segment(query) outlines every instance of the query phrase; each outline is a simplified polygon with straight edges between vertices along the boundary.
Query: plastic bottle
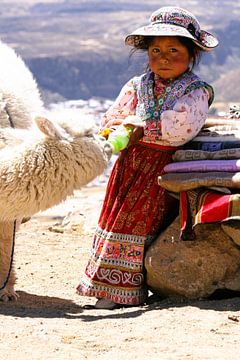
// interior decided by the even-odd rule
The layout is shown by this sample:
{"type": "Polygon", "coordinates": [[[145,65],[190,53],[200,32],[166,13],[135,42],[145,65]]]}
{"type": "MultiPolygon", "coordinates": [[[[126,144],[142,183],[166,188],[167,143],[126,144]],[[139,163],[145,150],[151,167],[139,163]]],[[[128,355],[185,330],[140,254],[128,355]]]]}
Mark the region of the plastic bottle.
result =
{"type": "Polygon", "coordinates": [[[117,153],[122,150],[126,148],[129,142],[130,137],[133,131],[134,127],[138,126],[142,126],[145,124],[135,115],[129,115],[125,120],[125,124],[118,125],[116,129],[114,129],[106,128],[100,131],[99,134],[100,135],[106,138],[108,142],[112,145],[113,149],[113,153],[117,153]]]}
{"type": "Polygon", "coordinates": [[[125,125],[119,125],[117,129],[111,132],[108,137],[107,141],[112,145],[113,149],[113,153],[117,153],[122,150],[126,148],[129,142],[130,137],[133,130],[133,128],[129,126],[125,125]]]}

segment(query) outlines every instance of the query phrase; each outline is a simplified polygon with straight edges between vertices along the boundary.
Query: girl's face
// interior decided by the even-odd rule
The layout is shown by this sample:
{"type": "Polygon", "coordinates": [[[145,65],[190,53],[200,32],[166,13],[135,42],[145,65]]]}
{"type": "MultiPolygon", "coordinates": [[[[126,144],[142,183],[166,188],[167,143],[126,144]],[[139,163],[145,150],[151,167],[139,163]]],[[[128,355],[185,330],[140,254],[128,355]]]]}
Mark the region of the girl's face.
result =
{"type": "Polygon", "coordinates": [[[154,39],[148,49],[149,65],[150,69],[156,74],[162,78],[167,80],[176,78],[185,72],[189,68],[190,62],[190,56],[187,48],[179,41],[178,37],[174,36],[158,36],[154,38],[154,39]]]}

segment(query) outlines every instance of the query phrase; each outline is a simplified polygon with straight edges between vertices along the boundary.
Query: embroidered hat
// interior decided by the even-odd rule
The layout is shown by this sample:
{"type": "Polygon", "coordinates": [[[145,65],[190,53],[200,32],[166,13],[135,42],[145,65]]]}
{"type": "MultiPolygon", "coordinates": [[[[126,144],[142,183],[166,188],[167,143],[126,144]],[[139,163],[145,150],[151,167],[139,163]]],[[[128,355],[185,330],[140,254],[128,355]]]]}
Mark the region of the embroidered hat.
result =
{"type": "Polygon", "coordinates": [[[216,37],[207,31],[201,30],[199,22],[193,14],[186,10],[178,7],[163,7],[153,12],[150,18],[150,24],[139,28],[130,34],[126,36],[125,43],[128,45],[136,47],[141,47],[141,43],[145,36],[180,36],[192,39],[193,42],[203,50],[208,51],[214,48],[218,45],[218,41],[216,37]]]}

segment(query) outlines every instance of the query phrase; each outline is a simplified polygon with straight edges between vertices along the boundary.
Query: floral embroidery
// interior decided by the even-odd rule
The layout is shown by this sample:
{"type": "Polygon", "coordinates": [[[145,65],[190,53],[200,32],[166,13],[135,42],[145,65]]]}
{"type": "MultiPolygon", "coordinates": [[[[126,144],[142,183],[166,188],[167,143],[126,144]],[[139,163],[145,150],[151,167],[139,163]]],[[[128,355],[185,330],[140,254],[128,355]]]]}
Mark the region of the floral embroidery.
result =
{"type": "MultiPolygon", "coordinates": [[[[162,120],[161,115],[166,111],[172,109],[179,99],[181,99],[184,95],[189,93],[190,97],[192,91],[199,88],[210,88],[210,94],[212,94],[212,88],[207,84],[199,79],[196,75],[189,71],[185,73],[177,79],[173,80],[164,80],[160,78],[154,73],[149,71],[150,72],[144,74],[140,77],[134,78],[134,87],[137,94],[138,102],[136,110],[136,114],[146,123],[144,130],[144,137],[143,141],[152,142],[158,142],[163,140],[162,127],[162,120]]],[[[165,132],[168,136],[172,133],[172,129],[170,129],[165,132]]],[[[176,115],[173,120],[178,124],[178,116],[176,115]]],[[[186,134],[195,133],[193,132],[189,132],[186,128],[186,134]]],[[[175,138],[179,138],[179,134],[177,132],[175,138]]],[[[184,111],[184,104],[182,109],[178,111],[184,111]]],[[[188,129],[190,124],[186,124],[188,129]]],[[[204,102],[206,98],[206,94],[205,93],[204,102]]],[[[168,141],[168,140],[165,136],[165,140],[168,141]]],[[[171,124],[172,128],[175,126],[171,124]]],[[[212,98],[210,100],[211,103],[212,98]]]]}
{"type": "Polygon", "coordinates": [[[120,123],[129,115],[137,115],[146,122],[143,141],[165,145],[179,146],[191,140],[200,130],[206,118],[208,110],[208,102],[211,103],[213,91],[209,85],[202,81],[194,74],[190,72],[185,73],[179,78],[173,81],[164,81],[156,75],[150,72],[139,77],[135,77],[128,82],[122,89],[117,99],[102,118],[102,125],[107,126],[111,126],[115,123],[120,123]]]}

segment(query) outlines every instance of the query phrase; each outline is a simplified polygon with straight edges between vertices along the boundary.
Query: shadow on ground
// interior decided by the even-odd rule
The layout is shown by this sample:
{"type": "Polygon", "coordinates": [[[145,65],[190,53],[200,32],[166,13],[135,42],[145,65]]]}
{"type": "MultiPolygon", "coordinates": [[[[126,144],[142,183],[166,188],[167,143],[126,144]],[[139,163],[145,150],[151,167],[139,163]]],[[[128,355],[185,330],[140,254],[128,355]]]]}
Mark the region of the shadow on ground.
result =
{"type": "Polygon", "coordinates": [[[2,315],[19,317],[44,318],[75,318],[74,314],[78,314],[82,312],[83,308],[79,305],[75,304],[73,301],[56,297],[53,297],[36,295],[21,291],[17,291],[20,296],[19,301],[0,302],[0,314],[2,315]]]}
{"type": "Polygon", "coordinates": [[[200,309],[204,309],[208,310],[209,309],[219,311],[240,311],[240,291],[222,290],[218,290],[207,298],[195,300],[193,300],[177,297],[162,298],[156,294],[154,294],[149,298],[148,305],[149,311],[153,308],[157,308],[161,309],[173,307],[179,307],[190,306],[197,307],[200,309]]]}
{"type": "Polygon", "coordinates": [[[191,306],[204,310],[227,311],[240,311],[240,292],[228,291],[218,291],[209,298],[200,300],[191,300],[180,298],[166,298],[164,299],[155,294],[149,297],[146,304],[139,306],[135,306],[125,307],[113,310],[97,310],[93,308],[85,308],[77,304],[70,300],[54,297],[36,295],[24,292],[19,292],[20,298],[17,302],[13,301],[5,303],[0,303],[0,314],[5,316],[39,318],[53,318],[76,319],[87,322],[97,321],[103,319],[112,319],[135,318],[148,311],[191,306]]]}

